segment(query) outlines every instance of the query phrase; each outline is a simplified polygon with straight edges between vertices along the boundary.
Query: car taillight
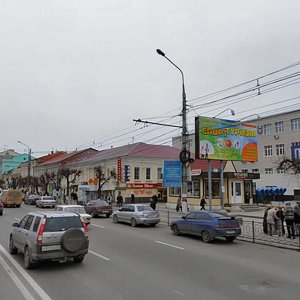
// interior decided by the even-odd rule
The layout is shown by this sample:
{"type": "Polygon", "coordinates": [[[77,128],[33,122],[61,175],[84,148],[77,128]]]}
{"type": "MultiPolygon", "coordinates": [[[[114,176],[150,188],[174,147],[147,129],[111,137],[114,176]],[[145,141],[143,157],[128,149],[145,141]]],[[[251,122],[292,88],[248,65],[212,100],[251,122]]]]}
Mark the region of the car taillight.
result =
{"type": "Polygon", "coordinates": [[[46,218],[43,218],[41,222],[41,224],[39,228],[38,234],[36,242],[36,244],[41,245],[42,243],[43,234],[45,226],[46,218]]]}
{"type": "Polygon", "coordinates": [[[215,223],[214,228],[225,228],[226,226],[226,224],[216,224],[215,223]]]}
{"type": "Polygon", "coordinates": [[[86,224],[81,220],[81,223],[84,228],[84,232],[86,240],[89,240],[88,235],[88,228],[86,224]]]}

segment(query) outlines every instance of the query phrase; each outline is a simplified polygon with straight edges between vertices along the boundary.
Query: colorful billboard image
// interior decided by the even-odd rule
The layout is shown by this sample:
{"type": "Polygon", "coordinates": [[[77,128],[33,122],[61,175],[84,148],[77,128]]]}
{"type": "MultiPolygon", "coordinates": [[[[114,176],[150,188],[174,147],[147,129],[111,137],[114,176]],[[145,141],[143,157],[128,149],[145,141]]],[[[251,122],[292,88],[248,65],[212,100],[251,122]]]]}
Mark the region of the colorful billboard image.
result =
{"type": "Polygon", "coordinates": [[[255,162],[258,158],[258,154],[256,125],[242,123],[235,121],[213,118],[201,117],[197,117],[195,122],[196,128],[195,133],[196,131],[196,158],[205,159],[241,161],[255,162]]]}

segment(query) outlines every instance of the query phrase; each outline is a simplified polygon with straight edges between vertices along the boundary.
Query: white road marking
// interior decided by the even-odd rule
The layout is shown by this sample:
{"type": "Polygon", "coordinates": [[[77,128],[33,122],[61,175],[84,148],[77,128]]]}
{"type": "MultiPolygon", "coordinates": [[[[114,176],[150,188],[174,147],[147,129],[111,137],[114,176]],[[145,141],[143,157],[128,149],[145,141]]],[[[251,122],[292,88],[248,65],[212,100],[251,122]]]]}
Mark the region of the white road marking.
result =
{"type": "Polygon", "coordinates": [[[165,245],[171,247],[182,250],[184,250],[184,248],[170,244],[159,241],[154,241],[157,243],[165,245]]]}
{"type": "Polygon", "coordinates": [[[1,256],[0,257],[0,263],[3,267],[6,272],[10,277],[23,296],[26,300],[30,300],[35,299],[22,282],[17,276],[14,272],[1,256]]]}
{"type": "Polygon", "coordinates": [[[109,261],[110,259],[93,251],[91,250],[89,250],[89,254],[90,253],[98,257],[99,257],[104,260],[109,261]]]}
{"type": "Polygon", "coordinates": [[[97,227],[102,228],[106,228],[104,226],[93,224],[91,224],[89,225],[97,227]]]}
{"type": "Polygon", "coordinates": [[[174,290],[174,292],[180,295],[184,296],[184,294],[176,290],[174,290]]]}
{"type": "Polygon", "coordinates": [[[11,257],[11,256],[5,249],[1,244],[0,246],[0,251],[4,254],[17,270],[27,281],[39,296],[44,300],[51,300],[51,299],[48,295],[38,284],[26,271],[22,268],[16,260],[11,257]]]}

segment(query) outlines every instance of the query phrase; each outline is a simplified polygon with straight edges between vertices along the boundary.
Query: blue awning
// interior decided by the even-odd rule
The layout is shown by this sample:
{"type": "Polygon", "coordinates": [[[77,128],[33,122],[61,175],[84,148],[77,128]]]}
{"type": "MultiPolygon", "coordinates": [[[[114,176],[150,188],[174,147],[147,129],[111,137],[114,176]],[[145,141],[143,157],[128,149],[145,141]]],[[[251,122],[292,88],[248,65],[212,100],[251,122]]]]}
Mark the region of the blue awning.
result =
{"type": "Polygon", "coordinates": [[[282,187],[275,187],[269,188],[265,187],[263,188],[257,188],[256,190],[256,194],[259,196],[278,195],[283,195],[287,190],[286,188],[282,187]]]}

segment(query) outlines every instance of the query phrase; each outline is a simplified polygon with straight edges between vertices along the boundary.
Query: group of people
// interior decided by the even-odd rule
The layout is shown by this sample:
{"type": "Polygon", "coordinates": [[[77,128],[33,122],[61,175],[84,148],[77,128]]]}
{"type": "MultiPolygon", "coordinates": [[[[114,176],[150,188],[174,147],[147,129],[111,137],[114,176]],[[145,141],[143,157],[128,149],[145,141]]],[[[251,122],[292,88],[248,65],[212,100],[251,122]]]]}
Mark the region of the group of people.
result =
{"type": "Polygon", "coordinates": [[[278,206],[277,208],[269,206],[265,209],[263,221],[263,229],[264,233],[271,236],[274,234],[281,236],[286,235],[284,223],[286,224],[287,236],[285,237],[295,239],[295,235],[299,235],[300,223],[300,202],[297,202],[297,205],[293,208],[290,203],[286,203],[285,207],[278,206]]]}
{"type": "MultiPolygon", "coordinates": [[[[179,195],[176,206],[176,210],[178,213],[180,209],[181,213],[183,210],[182,205],[182,201],[180,196],[179,195]]],[[[202,197],[200,201],[200,208],[201,206],[200,210],[205,210],[205,205],[207,205],[207,204],[204,197],[202,197]]],[[[189,211],[188,204],[186,200],[184,203],[187,207],[187,211],[189,211]]]]}

